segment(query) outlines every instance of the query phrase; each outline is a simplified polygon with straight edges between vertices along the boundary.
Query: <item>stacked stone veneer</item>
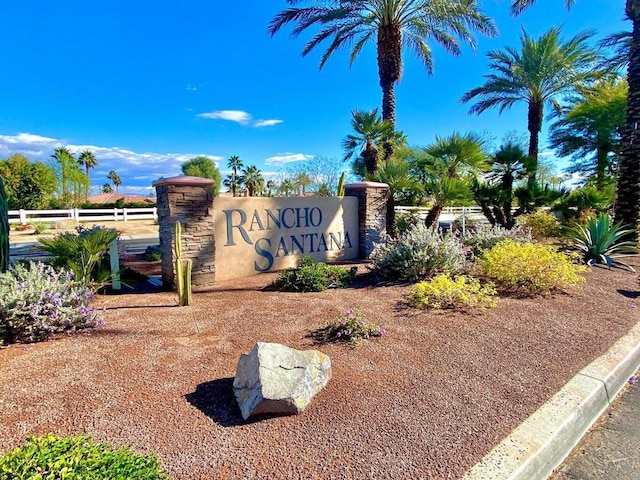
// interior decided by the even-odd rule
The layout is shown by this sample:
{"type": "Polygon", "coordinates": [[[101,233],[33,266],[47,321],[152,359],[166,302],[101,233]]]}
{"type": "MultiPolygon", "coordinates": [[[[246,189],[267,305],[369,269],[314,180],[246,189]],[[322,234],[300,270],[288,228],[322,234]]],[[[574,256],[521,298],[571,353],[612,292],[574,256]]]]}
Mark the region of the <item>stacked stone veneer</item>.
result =
{"type": "Polygon", "coordinates": [[[345,185],[345,196],[355,196],[358,200],[359,232],[359,249],[361,258],[368,258],[372,252],[375,244],[383,240],[386,234],[386,208],[389,192],[388,184],[372,182],[359,182],[345,185]]]}
{"type": "Polygon", "coordinates": [[[174,284],[174,260],[174,238],[176,221],[180,221],[182,225],[182,257],[193,261],[192,282],[193,286],[205,286],[214,284],[215,278],[215,263],[214,258],[215,248],[213,206],[214,197],[212,180],[197,177],[181,176],[163,179],[153,184],[156,189],[160,244],[160,248],[162,255],[162,279],[164,288],[171,288],[174,284]]]}

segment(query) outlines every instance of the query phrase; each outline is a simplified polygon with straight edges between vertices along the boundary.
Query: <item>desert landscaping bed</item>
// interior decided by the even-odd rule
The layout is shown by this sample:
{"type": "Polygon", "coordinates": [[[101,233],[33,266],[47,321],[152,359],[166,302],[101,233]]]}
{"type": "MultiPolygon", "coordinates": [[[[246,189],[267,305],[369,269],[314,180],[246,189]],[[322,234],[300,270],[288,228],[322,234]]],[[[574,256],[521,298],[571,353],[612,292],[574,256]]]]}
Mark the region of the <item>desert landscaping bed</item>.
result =
{"type": "Polygon", "coordinates": [[[139,452],[156,452],[170,475],[177,479],[403,478],[458,478],[583,367],[600,355],[640,320],[636,306],[638,291],[636,276],[620,269],[592,268],[585,286],[572,293],[543,298],[503,298],[496,309],[476,314],[423,312],[406,307],[404,300],[411,286],[361,287],[302,294],[262,291],[275,277],[270,274],[221,283],[207,291],[196,293],[191,307],[177,307],[176,293],[98,296],[97,304],[105,309],[106,324],[88,334],[62,336],[45,343],[11,346],[0,351],[0,452],[22,444],[26,435],[53,432],[62,436],[84,432],[100,441],[130,445],[139,452]],[[302,415],[243,423],[230,387],[240,353],[249,351],[256,341],[277,342],[299,349],[318,348],[332,359],[333,378],[302,415]],[[352,348],[342,344],[315,345],[312,333],[328,320],[333,320],[350,308],[360,308],[371,321],[387,329],[387,335],[352,348]]]}

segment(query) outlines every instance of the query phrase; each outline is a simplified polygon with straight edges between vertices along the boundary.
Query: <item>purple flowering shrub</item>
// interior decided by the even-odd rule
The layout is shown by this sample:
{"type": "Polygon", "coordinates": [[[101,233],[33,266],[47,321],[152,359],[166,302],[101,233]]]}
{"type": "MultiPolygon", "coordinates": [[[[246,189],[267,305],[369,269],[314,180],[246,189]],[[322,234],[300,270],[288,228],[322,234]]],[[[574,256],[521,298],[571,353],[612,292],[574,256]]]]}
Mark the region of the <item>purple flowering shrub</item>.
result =
{"type": "Polygon", "coordinates": [[[412,281],[426,278],[442,273],[457,274],[464,270],[466,263],[463,243],[457,235],[451,233],[443,234],[421,224],[410,229],[398,239],[388,239],[384,242],[376,245],[372,254],[373,268],[383,279],[394,280],[412,281]]]}
{"type": "Polygon", "coordinates": [[[88,306],[94,295],[92,291],[75,280],[72,272],[63,269],[57,270],[50,266],[39,262],[12,264],[8,272],[0,275],[0,342],[33,342],[47,340],[55,333],[62,332],[72,333],[84,329],[100,326],[105,322],[96,309],[88,306]]]}
{"type": "Polygon", "coordinates": [[[339,317],[336,321],[328,324],[323,330],[325,342],[345,342],[355,347],[361,340],[376,337],[382,337],[386,333],[385,329],[375,325],[369,324],[365,316],[359,310],[349,309],[344,316],[339,317]]]}

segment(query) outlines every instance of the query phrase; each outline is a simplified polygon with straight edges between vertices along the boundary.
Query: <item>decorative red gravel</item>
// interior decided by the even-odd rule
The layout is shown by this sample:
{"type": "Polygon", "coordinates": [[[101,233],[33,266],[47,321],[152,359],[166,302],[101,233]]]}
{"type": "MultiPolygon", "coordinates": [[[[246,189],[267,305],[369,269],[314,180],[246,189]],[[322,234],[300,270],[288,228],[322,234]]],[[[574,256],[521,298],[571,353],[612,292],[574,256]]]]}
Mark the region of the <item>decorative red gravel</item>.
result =
{"type": "Polygon", "coordinates": [[[32,345],[16,345],[0,350],[0,453],[21,444],[26,435],[53,432],[59,435],[86,433],[100,441],[131,445],[136,451],[157,453],[169,474],[178,479],[361,479],[458,478],[583,367],[600,355],[639,321],[636,275],[623,270],[592,268],[586,285],[572,294],[558,294],[548,298],[506,298],[494,309],[480,314],[434,313],[413,310],[403,303],[410,286],[367,287],[302,294],[261,291],[275,278],[273,273],[220,284],[195,295],[192,307],[178,307],[176,293],[134,294],[98,297],[98,305],[106,309],[106,325],[92,332],[32,345]],[[240,353],[249,351],[256,341],[277,342],[299,349],[318,348],[331,356],[334,377],[301,416],[273,418],[247,424],[242,421],[230,387],[240,353]],[[350,308],[360,308],[371,322],[386,328],[388,335],[353,348],[339,344],[315,346],[310,334],[328,320],[336,318],[350,308]]]}

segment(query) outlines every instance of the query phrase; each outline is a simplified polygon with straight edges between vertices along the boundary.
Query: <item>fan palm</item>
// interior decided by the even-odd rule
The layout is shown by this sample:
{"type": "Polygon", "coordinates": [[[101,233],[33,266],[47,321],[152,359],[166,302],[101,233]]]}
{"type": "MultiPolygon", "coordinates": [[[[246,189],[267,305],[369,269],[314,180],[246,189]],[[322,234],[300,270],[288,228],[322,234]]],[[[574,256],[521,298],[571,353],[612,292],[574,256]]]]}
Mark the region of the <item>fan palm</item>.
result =
{"type": "Polygon", "coordinates": [[[491,37],[498,33],[493,21],[482,12],[476,0],[287,0],[288,5],[308,4],[303,8],[288,7],[276,15],[269,25],[268,31],[272,36],[288,23],[295,23],[292,33],[294,37],[313,26],[319,26],[320,30],[305,46],[302,55],[306,55],[327,39],[329,44],[320,61],[321,69],[332,54],[342,47],[350,48],[350,65],[368,42],[376,42],[379,80],[382,91],[382,116],[395,130],[395,102],[394,87],[401,77],[403,47],[407,48],[420,59],[429,74],[433,73],[433,56],[429,41],[433,41],[440,45],[448,52],[458,56],[461,52],[461,43],[475,47],[474,30],[491,37]]]}
{"type": "Polygon", "coordinates": [[[464,103],[477,99],[476,103],[470,108],[470,113],[480,114],[493,107],[498,107],[500,113],[517,103],[522,102],[528,105],[529,156],[532,160],[529,181],[534,182],[537,165],[540,132],[542,126],[544,105],[554,104],[559,96],[575,91],[579,87],[596,78],[599,74],[591,68],[599,56],[586,44],[592,32],[581,32],[567,41],[561,40],[561,29],[554,27],[536,39],[532,38],[523,30],[520,40],[521,45],[519,50],[509,47],[505,49],[489,52],[491,74],[485,75],[486,80],[485,84],[466,93],[461,99],[464,103]]]}
{"type": "Polygon", "coordinates": [[[357,133],[347,135],[343,141],[342,146],[345,151],[344,161],[348,161],[349,159],[361,157],[364,161],[365,171],[367,175],[374,175],[377,168],[379,153],[379,148],[382,143],[391,141],[394,135],[392,124],[381,119],[378,114],[378,110],[376,109],[367,112],[358,110],[352,111],[352,118],[351,123],[353,130],[357,133]]]}
{"type": "Polygon", "coordinates": [[[550,129],[550,146],[558,150],[559,155],[564,157],[571,156],[574,162],[571,171],[585,173],[595,176],[595,184],[598,190],[602,190],[607,183],[607,179],[613,172],[621,142],[621,136],[625,121],[625,113],[627,102],[627,82],[607,80],[599,83],[595,88],[584,91],[580,97],[573,98],[559,113],[559,117],[550,129]]]}
{"type": "Polygon", "coordinates": [[[122,183],[120,178],[118,174],[113,170],[111,170],[107,176],[107,177],[112,183],[115,189],[116,193],[118,192],[118,188],[121,184],[122,183]]]}
{"type": "Polygon", "coordinates": [[[515,223],[512,212],[514,182],[519,179],[526,173],[528,163],[528,157],[520,145],[508,140],[493,156],[491,162],[491,172],[486,176],[487,182],[473,181],[472,188],[474,199],[481,207],[492,225],[497,223],[506,229],[511,229],[515,223]]]}
{"type": "Polygon", "coordinates": [[[232,174],[224,181],[224,185],[230,188],[232,192],[232,196],[236,198],[240,183],[240,177],[237,172],[245,165],[243,163],[237,155],[234,155],[229,158],[227,163],[227,167],[232,169],[232,174]]]}
{"type": "Polygon", "coordinates": [[[433,206],[429,211],[425,220],[425,224],[430,227],[436,225],[438,219],[443,208],[458,201],[469,200],[471,196],[470,181],[479,173],[488,169],[488,162],[489,157],[484,148],[484,141],[476,133],[468,133],[464,135],[454,132],[450,137],[436,137],[435,142],[424,148],[425,155],[418,156],[414,161],[414,170],[418,170],[418,177],[423,180],[425,192],[432,196],[433,206]]]}
{"type": "Polygon", "coordinates": [[[254,165],[252,165],[242,170],[241,183],[243,183],[247,190],[249,196],[255,196],[256,192],[260,192],[262,190],[264,183],[264,179],[260,170],[254,165]]]}

